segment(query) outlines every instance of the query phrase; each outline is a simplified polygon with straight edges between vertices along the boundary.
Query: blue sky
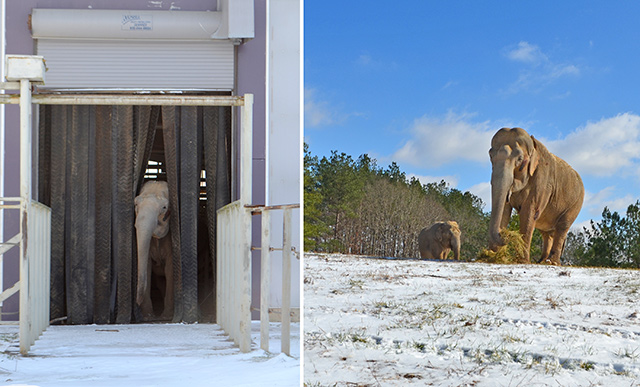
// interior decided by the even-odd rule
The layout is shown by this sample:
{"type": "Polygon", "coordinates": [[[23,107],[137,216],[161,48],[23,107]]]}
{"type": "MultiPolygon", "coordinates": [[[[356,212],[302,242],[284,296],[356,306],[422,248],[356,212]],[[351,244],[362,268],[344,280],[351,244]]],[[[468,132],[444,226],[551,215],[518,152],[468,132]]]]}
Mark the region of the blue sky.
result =
{"type": "Polygon", "coordinates": [[[420,177],[423,183],[445,179],[452,187],[481,196],[490,211],[490,139],[500,127],[520,126],[539,139],[554,153],[571,164],[582,175],[586,191],[585,203],[575,225],[587,224],[590,219],[599,220],[604,206],[624,214],[628,205],[640,199],[640,14],[640,2],[634,1],[333,1],[305,1],[304,31],[305,121],[304,137],[314,155],[324,156],[335,150],[357,157],[366,152],[385,167],[395,160],[408,175],[420,177]]]}

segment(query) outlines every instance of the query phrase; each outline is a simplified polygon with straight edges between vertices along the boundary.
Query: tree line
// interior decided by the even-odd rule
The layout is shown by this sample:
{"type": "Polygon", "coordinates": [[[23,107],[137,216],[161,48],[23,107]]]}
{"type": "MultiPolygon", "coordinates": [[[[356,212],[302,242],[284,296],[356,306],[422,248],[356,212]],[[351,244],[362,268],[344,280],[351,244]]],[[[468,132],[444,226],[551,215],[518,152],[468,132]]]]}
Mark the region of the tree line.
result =
{"type": "Polygon", "coordinates": [[[480,198],[470,193],[451,188],[443,181],[424,184],[414,177],[408,178],[393,161],[386,169],[378,166],[376,160],[364,154],[355,159],[346,154],[333,151],[329,157],[319,158],[311,154],[305,143],[304,158],[304,246],[306,251],[331,252],[376,256],[413,258],[419,257],[417,236],[422,228],[427,227],[437,221],[456,220],[463,231],[462,238],[461,259],[471,260],[477,255],[478,251],[486,246],[489,217],[483,211],[484,204],[480,198]]]}
{"type": "MultiPolygon", "coordinates": [[[[417,237],[421,229],[437,221],[456,220],[462,231],[461,260],[476,260],[480,251],[487,247],[488,228],[491,213],[484,212],[485,203],[475,195],[452,188],[443,181],[423,184],[414,177],[409,178],[394,161],[386,168],[379,167],[376,160],[364,153],[355,159],[349,155],[334,151],[327,157],[313,156],[305,143],[304,151],[304,251],[329,252],[388,257],[407,258],[419,257],[417,237]]],[[[593,222],[587,227],[569,232],[562,259],[564,265],[640,268],[640,200],[629,206],[624,216],[604,208],[601,221],[593,222]]],[[[531,258],[540,257],[542,237],[536,229],[531,248],[531,258]]],[[[519,222],[518,216],[514,213],[508,229],[517,230],[519,222]]]]}
{"type": "Polygon", "coordinates": [[[602,220],[598,222],[591,221],[589,226],[577,232],[570,232],[566,241],[564,256],[566,263],[578,266],[589,266],[608,267],[631,268],[640,269],[640,201],[636,201],[636,203],[629,205],[626,212],[626,216],[610,211],[606,206],[602,213],[602,220]]]}

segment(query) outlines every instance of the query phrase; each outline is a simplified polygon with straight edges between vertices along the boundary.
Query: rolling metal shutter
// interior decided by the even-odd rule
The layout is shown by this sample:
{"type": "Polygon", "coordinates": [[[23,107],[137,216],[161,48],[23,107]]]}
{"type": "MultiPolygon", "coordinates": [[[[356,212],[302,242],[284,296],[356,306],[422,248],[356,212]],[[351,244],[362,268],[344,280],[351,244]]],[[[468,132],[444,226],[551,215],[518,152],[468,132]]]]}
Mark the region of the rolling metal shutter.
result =
{"type": "Polygon", "coordinates": [[[158,89],[206,89],[231,91],[234,84],[234,45],[227,41],[216,41],[106,40],[37,39],[37,53],[45,58],[47,68],[45,88],[93,88],[158,89]]]}
{"type": "Polygon", "coordinates": [[[32,35],[36,42],[37,54],[45,57],[47,69],[45,88],[77,88],[158,89],[197,89],[231,91],[234,85],[234,44],[241,43],[241,38],[230,38],[229,12],[136,11],[102,10],[32,9],[31,20],[32,35]]]}

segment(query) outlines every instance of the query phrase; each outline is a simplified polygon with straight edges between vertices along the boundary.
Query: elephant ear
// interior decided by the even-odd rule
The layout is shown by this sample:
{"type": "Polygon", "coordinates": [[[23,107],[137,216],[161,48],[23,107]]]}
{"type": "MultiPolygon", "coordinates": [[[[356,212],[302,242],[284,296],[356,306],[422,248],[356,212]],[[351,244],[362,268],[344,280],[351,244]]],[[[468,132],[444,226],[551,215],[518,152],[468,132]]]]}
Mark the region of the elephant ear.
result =
{"type": "Polygon", "coordinates": [[[539,160],[539,153],[537,149],[537,144],[538,142],[532,135],[531,138],[533,142],[534,148],[531,150],[530,157],[528,165],[528,171],[530,176],[534,176],[533,175],[538,166],[539,160]]]}
{"type": "Polygon", "coordinates": [[[136,197],[134,201],[135,205],[134,207],[135,211],[136,216],[138,213],[138,206],[140,202],[143,199],[139,196],[137,197],[136,197]]]}

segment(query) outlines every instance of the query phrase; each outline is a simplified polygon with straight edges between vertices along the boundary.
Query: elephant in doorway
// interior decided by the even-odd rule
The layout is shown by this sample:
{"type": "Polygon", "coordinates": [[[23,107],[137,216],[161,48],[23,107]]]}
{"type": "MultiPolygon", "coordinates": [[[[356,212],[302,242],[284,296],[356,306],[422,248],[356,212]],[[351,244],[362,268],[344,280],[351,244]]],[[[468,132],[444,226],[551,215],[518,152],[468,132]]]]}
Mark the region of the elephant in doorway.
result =
{"type": "Polygon", "coordinates": [[[520,216],[520,229],[525,245],[524,263],[530,263],[530,248],[534,227],[541,232],[543,239],[543,247],[540,262],[561,265],[560,259],[568,231],[581,209],[584,198],[584,187],[580,176],[570,165],[547,150],[543,144],[521,128],[502,128],[493,136],[489,153],[492,165],[491,185],[492,191],[492,207],[489,232],[489,247],[494,251],[505,244],[499,232],[508,225],[514,207],[520,216]]]}
{"type": "Polygon", "coordinates": [[[164,298],[164,306],[161,318],[173,318],[174,298],[172,243],[169,226],[169,218],[170,214],[167,182],[161,181],[150,181],[145,183],[139,195],[135,199],[135,210],[136,216],[135,223],[138,253],[136,303],[140,306],[144,317],[153,316],[153,308],[151,298],[151,278],[152,274],[164,279],[164,283],[160,282],[160,288],[164,298]]]}
{"type": "Polygon", "coordinates": [[[453,250],[455,259],[459,261],[460,253],[460,240],[461,232],[456,221],[448,221],[446,222],[437,222],[430,227],[423,229],[420,233],[418,239],[419,250],[421,258],[426,259],[446,259],[450,251],[453,250]]]}

